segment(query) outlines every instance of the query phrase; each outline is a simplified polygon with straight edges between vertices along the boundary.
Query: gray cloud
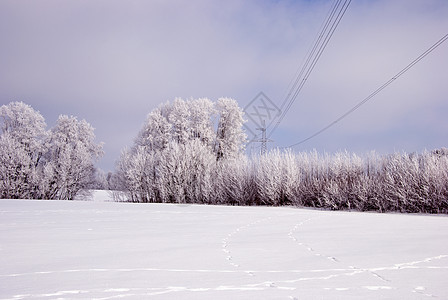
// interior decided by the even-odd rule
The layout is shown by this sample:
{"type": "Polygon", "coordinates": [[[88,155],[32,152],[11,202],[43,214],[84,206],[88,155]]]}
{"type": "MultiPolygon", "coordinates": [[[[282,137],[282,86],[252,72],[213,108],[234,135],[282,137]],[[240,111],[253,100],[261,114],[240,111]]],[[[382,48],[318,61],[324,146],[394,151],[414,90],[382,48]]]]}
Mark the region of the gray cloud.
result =
{"type": "MultiPolygon", "coordinates": [[[[279,105],[287,92],[288,85],[307,53],[331,5],[331,1],[96,1],[25,1],[5,0],[0,2],[0,104],[16,100],[27,102],[42,113],[50,126],[60,114],[71,114],[85,119],[95,127],[98,140],[105,142],[106,155],[99,166],[107,170],[112,169],[121,149],[132,142],[147,114],[160,103],[178,97],[207,97],[215,99],[221,96],[234,97],[243,108],[261,90],[279,105]]],[[[273,137],[273,146],[285,146],[304,138],[330,122],[381,85],[447,32],[448,3],[442,0],[382,1],[353,1],[339,27],[299,98],[273,137]]],[[[447,45],[442,46],[354,114],[322,135],[297,148],[303,150],[315,148],[330,151],[341,149],[364,151],[375,149],[386,151],[400,150],[411,151],[444,146],[447,139],[446,102],[447,88],[445,82],[448,74],[447,45]]]]}

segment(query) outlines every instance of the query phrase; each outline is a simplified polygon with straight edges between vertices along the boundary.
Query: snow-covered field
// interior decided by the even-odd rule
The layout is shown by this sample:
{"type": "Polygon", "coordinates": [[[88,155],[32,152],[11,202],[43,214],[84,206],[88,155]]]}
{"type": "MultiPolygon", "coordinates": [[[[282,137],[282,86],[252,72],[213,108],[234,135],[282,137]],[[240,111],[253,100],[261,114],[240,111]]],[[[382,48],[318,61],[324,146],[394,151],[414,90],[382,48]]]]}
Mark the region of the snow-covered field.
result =
{"type": "MultiPolygon", "coordinates": [[[[147,299],[421,299],[433,298],[448,299],[448,217],[434,216],[321,211],[291,208],[112,203],[113,202],[0,200],[0,299],[147,299]]],[[[96,199],[108,200],[106,194],[97,192],[96,199]]]]}

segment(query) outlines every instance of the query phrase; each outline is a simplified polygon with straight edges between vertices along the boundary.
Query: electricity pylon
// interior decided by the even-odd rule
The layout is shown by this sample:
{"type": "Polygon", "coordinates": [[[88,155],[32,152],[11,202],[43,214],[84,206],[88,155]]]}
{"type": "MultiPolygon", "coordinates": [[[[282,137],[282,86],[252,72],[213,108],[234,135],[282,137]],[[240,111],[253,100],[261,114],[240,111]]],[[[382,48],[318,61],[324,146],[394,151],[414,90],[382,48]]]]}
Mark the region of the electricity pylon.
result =
{"type": "Polygon", "coordinates": [[[265,120],[262,120],[262,127],[255,128],[257,129],[255,130],[260,130],[262,134],[261,138],[254,141],[256,142],[260,142],[261,144],[260,154],[263,155],[265,155],[267,150],[267,142],[272,142],[272,140],[268,139],[266,136],[266,129],[265,120]]]}

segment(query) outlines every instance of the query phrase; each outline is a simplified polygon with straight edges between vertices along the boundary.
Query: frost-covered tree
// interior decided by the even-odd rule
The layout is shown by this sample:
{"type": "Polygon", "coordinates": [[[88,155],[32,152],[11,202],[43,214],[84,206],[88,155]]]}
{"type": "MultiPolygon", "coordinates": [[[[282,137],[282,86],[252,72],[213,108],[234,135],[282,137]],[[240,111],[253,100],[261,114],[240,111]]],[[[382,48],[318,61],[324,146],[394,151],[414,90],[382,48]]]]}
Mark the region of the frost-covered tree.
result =
{"type": "Polygon", "coordinates": [[[257,193],[255,181],[254,164],[247,156],[241,156],[237,158],[226,160],[221,160],[217,162],[215,186],[215,198],[219,204],[244,205],[252,205],[257,204],[257,193]]]}
{"type": "Polygon", "coordinates": [[[143,146],[147,147],[149,151],[160,151],[166,148],[171,139],[172,133],[171,135],[172,125],[163,114],[162,108],[157,108],[149,114],[146,121],[135,142],[136,145],[143,146]]]}
{"type": "Polygon", "coordinates": [[[40,160],[45,150],[44,141],[46,134],[46,125],[43,116],[28,105],[21,102],[14,102],[0,107],[0,127],[1,131],[0,148],[0,173],[1,197],[18,198],[28,198],[35,197],[38,182],[37,171],[40,160]]]}
{"type": "Polygon", "coordinates": [[[213,123],[215,118],[216,112],[215,106],[213,102],[206,98],[201,98],[190,101],[189,106],[190,112],[190,116],[191,138],[196,139],[200,141],[208,147],[212,148],[215,138],[215,134],[213,128],[213,123]]]}
{"type": "Polygon", "coordinates": [[[157,177],[155,181],[157,184],[158,194],[163,195],[162,202],[183,203],[208,203],[212,194],[211,175],[214,162],[214,155],[208,147],[197,140],[192,140],[183,145],[172,141],[166,149],[161,153],[156,169],[156,173],[157,177]]]}
{"type": "Polygon", "coordinates": [[[55,198],[62,199],[73,200],[76,194],[82,189],[86,188],[94,181],[95,169],[94,164],[102,154],[102,145],[94,142],[95,137],[92,126],[84,120],[80,121],[75,117],[70,117],[62,114],[58,119],[56,125],[50,132],[48,142],[49,148],[45,158],[47,165],[46,167],[50,182],[50,186],[49,190],[45,196],[51,199],[55,198]]]}
{"type": "Polygon", "coordinates": [[[0,136],[0,198],[11,198],[15,199],[24,198],[29,198],[33,190],[35,183],[35,172],[36,172],[32,158],[20,142],[13,138],[10,134],[7,133],[0,136]]]}
{"type": "Polygon", "coordinates": [[[302,182],[302,179],[297,161],[296,155],[289,149],[282,153],[281,158],[282,177],[281,179],[283,203],[286,204],[298,204],[298,188],[302,182]]]}
{"type": "Polygon", "coordinates": [[[131,182],[130,182],[128,174],[129,166],[130,162],[129,161],[131,156],[131,152],[129,148],[124,148],[121,152],[120,156],[116,163],[115,172],[109,177],[113,178],[113,190],[115,190],[114,197],[120,194],[120,199],[122,194],[128,201],[133,201],[133,194],[130,192],[133,191],[131,182]]]}
{"type": "Polygon", "coordinates": [[[209,146],[198,139],[195,139],[186,144],[184,159],[187,170],[185,188],[186,199],[192,203],[208,203],[212,202],[214,188],[213,190],[212,179],[215,168],[215,157],[209,146]]]}
{"type": "Polygon", "coordinates": [[[230,99],[220,99],[217,104],[205,98],[185,100],[178,98],[171,104],[167,102],[160,106],[149,114],[143,127],[130,150],[124,153],[117,165],[117,174],[132,201],[144,202],[149,201],[182,203],[184,202],[211,203],[216,175],[217,152],[222,160],[235,158],[243,152],[245,137],[242,127],[243,122],[242,113],[235,101],[230,99]],[[220,130],[216,131],[214,121],[220,119],[218,127],[220,130]]]}
{"type": "Polygon", "coordinates": [[[121,159],[118,164],[122,187],[128,192],[132,202],[152,202],[153,195],[152,194],[153,182],[151,174],[151,164],[153,160],[153,156],[148,154],[144,146],[138,146],[130,150],[126,150],[122,152],[121,159]]]}
{"type": "Polygon", "coordinates": [[[101,154],[101,145],[95,144],[94,139],[93,128],[85,121],[78,121],[75,117],[60,116],[56,125],[50,132],[46,131],[46,126],[43,116],[28,105],[21,102],[14,102],[0,107],[0,126],[1,130],[0,143],[0,198],[6,198],[73,199],[80,190],[86,188],[93,178],[95,170],[93,163],[101,154]]]}
{"type": "Polygon", "coordinates": [[[37,161],[42,152],[42,141],[46,134],[46,126],[45,121],[42,115],[30,106],[22,102],[12,102],[11,104],[0,106],[0,126],[2,134],[9,134],[10,137],[18,142],[23,146],[24,150],[32,156],[33,160],[37,161]]]}
{"type": "Polygon", "coordinates": [[[176,98],[171,108],[170,112],[168,116],[168,120],[172,126],[172,137],[175,142],[181,144],[186,144],[187,140],[190,138],[191,126],[189,103],[184,100],[180,98],[176,98]]]}
{"type": "Polygon", "coordinates": [[[257,161],[256,174],[256,180],[255,180],[257,188],[258,196],[261,202],[262,203],[268,205],[282,205],[283,199],[282,182],[283,176],[282,171],[282,167],[281,154],[277,149],[267,154],[259,156],[256,161],[257,161]]]}
{"type": "Polygon", "coordinates": [[[189,202],[186,194],[189,172],[193,170],[188,169],[188,164],[185,144],[179,143],[172,141],[169,145],[167,149],[165,149],[161,155],[159,174],[161,176],[160,181],[165,187],[166,190],[165,195],[165,202],[178,203],[184,203],[189,202]]]}
{"type": "Polygon", "coordinates": [[[243,130],[244,118],[244,113],[235,100],[228,98],[219,98],[217,104],[218,115],[219,117],[216,138],[215,150],[217,154],[217,159],[224,159],[235,158],[244,153],[247,136],[243,130]]]}

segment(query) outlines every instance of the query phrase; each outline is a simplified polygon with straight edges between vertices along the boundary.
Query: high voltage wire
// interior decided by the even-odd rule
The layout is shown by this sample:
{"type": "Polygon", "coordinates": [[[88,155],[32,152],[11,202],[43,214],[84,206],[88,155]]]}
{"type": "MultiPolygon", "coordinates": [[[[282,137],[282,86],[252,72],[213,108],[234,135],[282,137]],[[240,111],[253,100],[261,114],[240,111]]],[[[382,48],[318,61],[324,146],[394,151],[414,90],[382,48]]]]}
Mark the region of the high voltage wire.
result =
{"type": "MultiPolygon", "coordinates": [[[[274,127],[270,132],[269,136],[271,136],[276,129],[287,113],[300,92],[321,55],[338,24],[340,20],[333,20],[339,7],[341,3],[341,0],[337,0],[332,7],[313,47],[309,54],[305,63],[302,68],[286,98],[282,104],[280,109],[282,112],[280,117],[274,127]],[[329,28],[334,30],[328,31],[329,28]]],[[[341,16],[340,12],[343,10],[339,10],[338,16],[341,16]]],[[[344,6],[347,2],[346,0],[344,6]]]]}
{"type": "Polygon", "coordinates": [[[320,130],[308,137],[296,143],[291,145],[283,148],[288,148],[296,146],[301,144],[313,138],[327,130],[334,125],[340,121],[345,118],[356,110],[379,93],[384,89],[414,66],[416,64],[429,54],[435,49],[448,39],[448,34],[444,36],[408,65],[377,89],[349,110],[334,121],[329,124],[320,130]]]}
{"type": "MultiPolygon", "coordinates": [[[[283,113],[283,118],[289,110],[295,100],[303,87],[305,83],[318,61],[337,27],[350,3],[350,1],[345,1],[343,5],[342,4],[342,9],[338,12],[336,20],[331,24],[331,27],[329,27],[330,23],[329,20],[324,27],[324,30],[331,29],[327,33],[318,50],[315,57],[312,59],[310,67],[306,71],[304,77],[300,83],[299,87],[295,91],[292,100],[288,104],[285,111],[283,113]]],[[[330,15],[331,19],[335,16],[336,9],[334,9],[330,15]]],[[[338,0],[337,5],[341,4],[338,0]]]]}
{"type": "Polygon", "coordinates": [[[327,19],[324,23],[316,41],[302,68],[288,94],[280,108],[282,112],[274,127],[270,132],[268,137],[270,137],[277,128],[290,109],[306,82],[317,63],[345,13],[352,0],[336,0],[328,15],[327,19]]]}

